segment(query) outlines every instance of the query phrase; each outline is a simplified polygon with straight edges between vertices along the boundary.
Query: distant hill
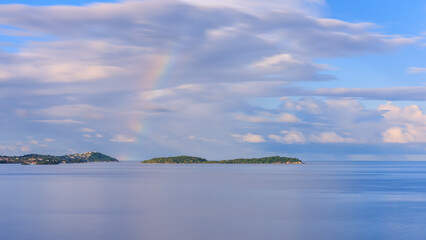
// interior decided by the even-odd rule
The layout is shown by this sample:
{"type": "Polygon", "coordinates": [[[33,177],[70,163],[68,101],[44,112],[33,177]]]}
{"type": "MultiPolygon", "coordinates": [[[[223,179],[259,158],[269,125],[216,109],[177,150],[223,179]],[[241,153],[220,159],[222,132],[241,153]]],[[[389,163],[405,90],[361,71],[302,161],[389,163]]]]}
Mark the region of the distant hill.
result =
{"type": "Polygon", "coordinates": [[[0,156],[0,163],[18,163],[26,165],[27,164],[50,164],[69,163],[73,163],[96,162],[118,162],[118,160],[104,154],[97,152],[85,152],[87,153],[76,154],[72,154],[60,156],[45,155],[35,154],[31,154],[20,156],[0,156]]]}
{"type": "Polygon", "coordinates": [[[69,163],[74,162],[118,162],[118,160],[116,159],[101,153],[97,152],[85,152],[87,153],[73,154],[61,156],[61,158],[67,160],[65,161],[69,163]]]}
{"type": "Polygon", "coordinates": [[[242,158],[229,160],[213,161],[209,161],[203,158],[196,157],[190,156],[178,156],[174,157],[165,157],[155,158],[148,160],[143,161],[142,163],[166,164],[299,164],[304,163],[297,158],[287,157],[276,156],[259,158],[242,158]]]}
{"type": "Polygon", "coordinates": [[[148,160],[142,162],[145,163],[165,163],[163,164],[170,163],[185,163],[189,164],[194,163],[200,163],[207,162],[207,160],[203,158],[188,156],[176,156],[174,157],[167,157],[155,158],[148,160]]]}

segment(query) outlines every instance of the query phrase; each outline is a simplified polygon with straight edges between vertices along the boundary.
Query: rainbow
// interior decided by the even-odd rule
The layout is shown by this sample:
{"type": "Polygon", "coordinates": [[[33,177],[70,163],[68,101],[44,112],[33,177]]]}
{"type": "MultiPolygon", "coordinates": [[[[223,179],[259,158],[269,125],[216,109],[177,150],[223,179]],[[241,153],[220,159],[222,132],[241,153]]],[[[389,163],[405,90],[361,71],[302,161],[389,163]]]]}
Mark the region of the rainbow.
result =
{"type": "Polygon", "coordinates": [[[140,81],[142,89],[147,90],[151,90],[161,88],[161,84],[164,80],[168,78],[173,70],[175,65],[175,60],[178,50],[178,44],[174,43],[170,44],[164,54],[159,55],[154,58],[151,63],[152,65],[148,68],[150,69],[146,74],[140,81]]]}
{"type": "MultiPolygon", "coordinates": [[[[153,90],[162,88],[162,82],[163,82],[170,77],[175,68],[175,61],[178,51],[178,44],[172,42],[164,53],[154,57],[150,64],[149,71],[145,73],[143,77],[140,79],[139,86],[143,91],[153,90]]],[[[146,135],[148,128],[147,129],[148,122],[143,116],[135,117],[138,116],[137,113],[135,116],[126,120],[127,126],[129,130],[133,132],[133,138],[135,138],[135,144],[141,141],[142,136],[146,135]]],[[[135,158],[128,154],[120,156],[122,160],[134,160],[140,157],[135,158]]]]}

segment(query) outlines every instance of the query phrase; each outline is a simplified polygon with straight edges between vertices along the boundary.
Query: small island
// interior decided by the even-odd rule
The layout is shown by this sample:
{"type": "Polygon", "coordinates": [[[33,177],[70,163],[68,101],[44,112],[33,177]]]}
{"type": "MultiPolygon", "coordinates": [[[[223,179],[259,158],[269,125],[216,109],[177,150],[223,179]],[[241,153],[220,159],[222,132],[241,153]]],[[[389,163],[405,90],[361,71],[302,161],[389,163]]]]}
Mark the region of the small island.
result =
{"type": "Polygon", "coordinates": [[[43,165],[47,165],[65,163],[75,163],[98,162],[118,162],[118,160],[104,154],[97,152],[86,152],[86,153],[63,155],[64,156],[41,155],[39,154],[31,154],[20,156],[0,156],[0,164],[18,164],[27,165],[32,164],[43,165]]]}
{"type": "Polygon", "coordinates": [[[155,158],[141,162],[141,163],[162,164],[302,164],[303,162],[297,158],[276,156],[267,157],[259,158],[242,158],[229,160],[211,161],[203,158],[190,156],[176,156],[174,157],[165,157],[155,158]]]}

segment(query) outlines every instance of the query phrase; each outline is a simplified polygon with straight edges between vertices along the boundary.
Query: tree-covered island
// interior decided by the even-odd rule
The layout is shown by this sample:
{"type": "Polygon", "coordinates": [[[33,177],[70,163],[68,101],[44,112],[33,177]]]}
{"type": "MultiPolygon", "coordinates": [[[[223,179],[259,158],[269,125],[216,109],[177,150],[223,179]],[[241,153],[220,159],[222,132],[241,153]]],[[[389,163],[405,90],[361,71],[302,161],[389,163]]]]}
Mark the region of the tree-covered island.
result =
{"type": "Polygon", "coordinates": [[[175,157],[165,157],[155,158],[141,162],[141,163],[162,164],[299,164],[304,163],[297,158],[276,156],[259,158],[243,158],[228,160],[212,161],[202,158],[190,156],[177,156],[175,157]]]}
{"type": "Polygon", "coordinates": [[[104,154],[97,152],[85,152],[87,153],[73,154],[59,156],[45,155],[35,154],[31,154],[20,156],[0,156],[0,164],[19,164],[26,165],[30,164],[45,165],[65,163],[74,163],[97,162],[118,162],[118,160],[104,154]]]}

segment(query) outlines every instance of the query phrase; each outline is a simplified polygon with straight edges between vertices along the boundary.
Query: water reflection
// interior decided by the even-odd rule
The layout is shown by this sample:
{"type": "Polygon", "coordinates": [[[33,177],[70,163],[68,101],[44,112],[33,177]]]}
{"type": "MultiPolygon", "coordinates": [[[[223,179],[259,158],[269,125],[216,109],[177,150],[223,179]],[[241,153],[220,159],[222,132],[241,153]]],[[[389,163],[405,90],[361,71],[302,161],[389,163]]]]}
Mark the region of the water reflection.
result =
{"type": "Polygon", "coordinates": [[[200,239],[246,239],[422,239],[426,235],[425,224],[426,163],[412,162],[405,163],[359,162],[342,163],[322,162],[302,165],[146,165],[134,163],[108,163],[43,166],[0,165],[0,189],[2,193],[0,200],[0,239],[68,239],[72,240],[147,239],[163,240],[200,239]]]}

